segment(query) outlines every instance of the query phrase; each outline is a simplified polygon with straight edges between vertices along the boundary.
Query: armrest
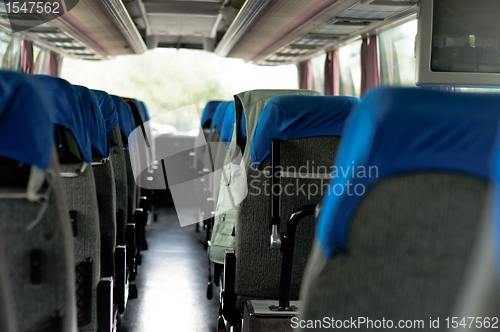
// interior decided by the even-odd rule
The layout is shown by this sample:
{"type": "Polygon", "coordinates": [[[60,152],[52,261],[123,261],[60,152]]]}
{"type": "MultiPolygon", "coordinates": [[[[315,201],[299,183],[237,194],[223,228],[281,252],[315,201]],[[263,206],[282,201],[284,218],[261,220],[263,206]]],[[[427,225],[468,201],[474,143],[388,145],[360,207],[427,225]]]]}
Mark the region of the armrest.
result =
{"type": "Polygon", "coordinates": [[[280,279],[279,300],[279,306],[270,306],[271,310],[280,311],[292,311],[296,310],[296,307],[290,305],[290,300],[291,284],[294,252],[296,231],[297,225],[302,218],[315,214],[316,204],[310,204],[301,207],[293,212],[287,221],[287,226],[286,233],[282,234],[281,239],[282,244],[281,249],[283,253],[280,279]]]}
{"type": "Polygon", "coordinates": [[[119,208],[116,212],[116,221],[117,225],[116,230],[116,245],[125,245],[126,241],[126,237],[125,233],[126,227],[125,214],[123,210],[119,208]]]}
{"type": "Polygon", "coordinates": [[[139,265],[141,264],[141,257],[140,250],[141,252],[143,234],[144,228],[144,216],[146,215],[144,209],[138,207],[135,211],[134,216],[134,222],[136,226],[135,228],[136,232],[136,240],[135,238],[136,247],[135,256],[136,260],[136,264],[139,265]]]}
{"type": "Polygon", "coordinates": [[[269,244],[271,249],[278,249],[282,247],[281,238],[279,234],[279,229],[281,221],[281,171],[281,157],[280,153],[281,147],[281,141],[273,138],[271,145],[271,167],[272,171],[271,184],[271,215],[269,227],[271,229],[270,242],[269,244]]]}
{"type": "Polygon", "coordinates": [[[223,276],[221,298],[222,313],[226,320],[232,320],[240,316],[240,312],[236,309],[236,302],[237,296],[234,291],[235,281],[236,263],[236,259],[235,252],[231,250],[225,250],[224,263],[223,276]]]}
{"type": "Polygon", "coordinates": [[[106,278],[101,278],[97,288],[98,310],[98,332],[109,332],[113,331],[114,323],[113,291],[114,281],[112,277],[104,277],[106,278]]]}
{"type": "Polygon", "coordinates": [[[127,264],[127,250],[125,245],[121,245],[116,247],[115,254],[115,290],[114,297],[120,314],[123,314],[127,306],[128,292],[127,264]]]}
{"type": "Polygon", "coordinates": [[[136,268],[135,256],[136,252],[136,225],[133,223],[127,223],[126,236],[127,259],[127,265],[129,270],[130,276],[130,280],[135,280],[135,279],[137,273],[136,268]]]}

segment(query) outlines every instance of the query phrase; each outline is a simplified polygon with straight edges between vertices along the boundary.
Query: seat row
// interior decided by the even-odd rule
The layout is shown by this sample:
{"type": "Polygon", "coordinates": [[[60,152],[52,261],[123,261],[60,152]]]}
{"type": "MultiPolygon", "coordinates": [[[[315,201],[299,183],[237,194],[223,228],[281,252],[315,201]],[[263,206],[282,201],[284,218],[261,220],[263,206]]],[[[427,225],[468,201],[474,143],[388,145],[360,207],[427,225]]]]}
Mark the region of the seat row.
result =
{"type": "Polygon", "coordinates": [[[0,70],[0,81],[2,104],[0,108],[0,131],[3,139],[0,144],[0,236],[1,270],[0,294],[10,297],[5,303],[0,300],[0,316],[9,310],[8,319],[0,321],[0,331],[115,331],[120,314],[124,314],[128,299],[137,298],[137,290],[134,283],[140,258],[142,231],[148,216],[146,198],[141,196],[131,165],[142,161],[130,159],[127,152],[134,143],[132,131],[144,125],[137,108],[140,102],[71,84],[60,78],[38,75],[31,76],[0,70]]]}
{"type": "MultiPolygon", "coordinates": [[[[231,327],[240,328],[243,315],[255,309],[255,299],[267,299],[265,316],[272,316],[272,312],[297,311],[298,316],[288,328],[321,330],[324,318],[349,319],[353,317],[384,318],[395,322],[425,320],[425,330],[430,328],[429,317],[451,318],[465,300],[459,298],[475,277],[466,278],[477,244],[483,242],[478,234],[486,218],[485,205],[491,170],[490,157],[495,149],[500,117],[500,95],[453,93],[406,88],[382,88],[369,93],[362,101],[351,97],[324,97],[310,91],[256,90],[235,95],[235,103],[208,103],[201,120],[208,146],[231,135],[228,148],[219,143],[216,150],[208,148],[204,156],[198,156],[198,175],[221,169],[220,186],[206,186],[207,198],[215,203],[206,210],[214,213],[208,251],[215,268],[215,283],[221,287],[219,330],[231,327]],[[298,298],[302,301],[297,304],[289,301],[298,298]]],[[[245,330],[250,332],[252,324],[244,323],[245,330]]]]}

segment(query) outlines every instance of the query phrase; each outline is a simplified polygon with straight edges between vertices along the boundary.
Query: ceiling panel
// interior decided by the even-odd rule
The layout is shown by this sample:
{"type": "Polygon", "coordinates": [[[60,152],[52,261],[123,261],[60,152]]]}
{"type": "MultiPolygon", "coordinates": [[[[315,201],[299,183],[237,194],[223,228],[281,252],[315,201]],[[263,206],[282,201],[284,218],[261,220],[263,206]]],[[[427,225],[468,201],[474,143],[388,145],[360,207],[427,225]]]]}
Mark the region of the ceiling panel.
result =
{"type": "Polygon", "coordinates": [[[194,36],[198,37],[203,36],[209,36],[217,18],[210,16],[189,15],[167,14],[148,14],[148,17],[151,30],[154,35],[194,36]]]}
{"type": "MultiPolygon", "coordinates": [[[[332,49],[344,42],[375,31],[389,23],[393,23],[415,13],[417,0],[308,0],[273,0],[261,14],[253,18],[250,27],[246,29],[246,33],[236,41],[224,37],[216,49],[216,53],[233,57],[241,58],[248,62],[264,64],[292,63],[306,59],[327,49],[332,49]],[[230,50],[227,50],[229,44],[233,45],[230,50]],[[297,53],[298,48],[303,50],[297,53]]],[[[253,3],[263,0],[247,0],[241,11],[242,12],[253,3]]],[[[237,18],[233,24],[241,24],[245,20],[237,18]]],[[[239,28],[232,25],[230,29],[236,30],[239,28]]]]}
{"type": "Polygon", "coordinates": [[[168,1],[148,0],[144,0],[143,2],[147,12],[150,13],[159,13],[180,14],[184,14],[207,15],[214,16],[218,15],[221,5],[221,1],[186,1],[188,0],[180,1],[168,1]]]}

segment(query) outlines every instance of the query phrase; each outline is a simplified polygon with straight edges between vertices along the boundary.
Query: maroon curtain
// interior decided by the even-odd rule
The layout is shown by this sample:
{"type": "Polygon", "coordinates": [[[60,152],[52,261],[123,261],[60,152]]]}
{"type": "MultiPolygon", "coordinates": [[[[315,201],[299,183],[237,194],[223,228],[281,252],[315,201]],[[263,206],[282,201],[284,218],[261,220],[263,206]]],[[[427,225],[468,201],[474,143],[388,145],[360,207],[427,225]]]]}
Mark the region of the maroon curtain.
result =
{"type": "Polygon", "coordinates": [[[23,40],[21,46],[20,68],[20,70],[24,73],[31,74],[33,73],[34,65],[33,47],[33,43],[31,41],[27,40],[23,40]]]}
{"type": "Polygon", "coordinates": [[[300,89],[304,89],[311,90],[312,88],[312,66],[309,60],[305,60],[307,61],[300,62],[298,66],[299,68],[299,87],[300,89]]]}
{"type": "Polygon", "coordinates": [[[59,77],[60,75],[60,58],[58,54],[52,51],[50,51],[49,55],[47,71],[46,74],[52,76],[59,77]]]}
{"type": "Polygon", "coordinates": [[[361,63],[362,67],[361,88],[361,95],[364,95],[367,91],[380,85],[380,68],[378,50],[378,36],[374,35],[363,39],[361,51],[361,63]]]}
{"type": "Polygon", "coordinates": [[[329,95],[338,96],[340,93],[340,74],[339,69],[338,54],[337,50],[333,50],[328,52],[327,53],[325,61],[325,76],[324,87],[325,95],[329,95]]]}

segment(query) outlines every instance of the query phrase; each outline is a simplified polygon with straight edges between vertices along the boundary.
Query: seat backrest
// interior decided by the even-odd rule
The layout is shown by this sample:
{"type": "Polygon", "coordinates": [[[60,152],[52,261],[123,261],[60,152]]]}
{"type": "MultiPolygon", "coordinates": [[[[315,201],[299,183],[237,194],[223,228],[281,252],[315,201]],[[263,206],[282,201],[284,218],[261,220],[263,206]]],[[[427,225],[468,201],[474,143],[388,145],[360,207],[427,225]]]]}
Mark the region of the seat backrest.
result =
{"type": "Polygon", "coordinates": [[[207,146],[202,144],[204,139],[205,142],[208,143],[208,136],[210,133],[210,128],[212,121],[214,115],[217,107],[221,101],[209,101],[202,112],[200,123],[201,131],[198,136],[195,143],[196,148],[195,151],[195,155],[193,159],[193,166],[195,171],[198,175],[202,174],[204,168],[209,168],[204,165],[205,158],[205,154],[208,153],[207,146]]]}
{"type": "MultiPolygon", "coordinates": [[[[236,248],[236,267],[235,292],[241,298],[261,298],[278,299],[282,254],[279,250],[269,249],[271,198],[271,140],[280,140],[280,169],[282,170],[280,203],[281,207],[281,231],[286,230],[286,222],[294,210],[306,205],[318,203],[322,196],[324,186],[328,183],[331,165],[335,158],[346,120],[350,114],[360,103],[359,98],[286,95],[272,98],[266,105],[257,123],[249,150],[252,162],[246,168],[248,195],[239,206],[237,211],[238,222],[235,228],[236,248]]],[[[292,298],[298,297],[301,278],[314,236],[315,219],[311,216],[300,220],[295,248],[291,294],[292,298]]]]}
{"type": "Polygon", "coordinates": [[[93,92],[97,98],[105,121],[106,129],[110,138],[111,152],[110,156],[113,167],[113,171],[115,183],[116,195],[116,209],[121,211],[120,215],[122,219],[119,223],[122,225],[121,229],[117,229],[117,238],[116,240],[118,245],[125,245],[125,236],[127,221],[127,177],[125,160],[124,147],[122,137],[122,133],[119,125],[116,107],[110,95],[103,91],[97,90],[93,90],[93,92]]]}
{"type": "Polygon", "coordinates": [[[101,242],[101,276],[114,276],[114,268],[115,264],[114,255],[114,249],[116,246],[116,235],[117,231],[116,218],[116,193],[114,173],[112,161],[110,158],[110,141],[103,114],[100,108],[98,98],[86,87],[74,85],[74,88],[79,99],[84,118],[87,119],[87,128],[89,134],[92,147],[93,156],[92,165],[94,176],[98,206],[101,242]]]}
{"type": "Polygon", "coordinates": [[[148,189],[152,189],[154,186],[152,181],[148,180],[152,175],[152,168],[155,154],[154,147],[154,141],[151,130],[149,120],[149,115],[144,103],[135,99],[127,98],[123,98],[123,99],[131,111],[134,119],[134,128],[137,128],[129,138],[133,144],[129,144],[129,148],[131,151],[132,163],[135,181],[137,185],[137,203],[138,205],[140,196],[145,196],[139,192],[148,189]]]}
{"type": "Polygon", "coordinates": [[[200,124],[202,128],[210,128],[211,123],[217,107],[222,101],[209,101],[202,112],[201,120],[200,124]]]}
{"type": "MultiPolygon", "coordinates": [[[[213,155],[214,163],[214,170],[220,170],[223,166],[231,139],[233,134],[235,123],[234,101],[228,103],[225,111],[222,123],[219,137],[220,136],[218,144],[213,144],[212,147],[215,154],[213,155]]],[[[211,191],[214,202],[217,203],[221,177],[221,172],[217,172],[211,177],[212,183],[211,191]]]]}
{"type": "Polygon", "coordinates": [[[323,201],[318,220],[317,237],[304,275],[300,298],[304,301],[300,316],[305,319],[359,317],[384,317],[388,320],[417,320],[441,317],[441,321],[451,315],[474,239],[478,230],[486,194],[489,160],[500,117],[500,96],[484,94],[462,94],[406,88],[381,88],[367,95],[348,123],[334,169],[337,173],[323,201]]]}
{"type": "Polygon", "coordinates": [[[101,275],[101,242],[99,216],[94,173],[91,166],[92,160],[92,145],[88,132],[90,128],[90,118],[85,116],[80,103],[79,98],[71,84],[60,78],[36,75],[49,99],[51,107],[53,121],[56,126],[56,143],[61,170],[61,174],[67,205],[74,229],[75,259],[78,325],[80,330],[97,330],[98,325],[97,314],[97,288],[101,275]],[[67,151],[73,149],[73,154],[69,155],[67,151]]]}
{"type": "Polygon", "coordinates": [[[137,206],[137,187],[134,178],[132,167],[132,161],[130,157],[128,138],[135,128],[135,121],[128,105],[124,102],[122,98],[114,95],[110,95],[116,108],[121,133],[122,141],[124,145],[124,153],[126,170],[127,180],[127,220],[129,223],[133,221],[134,212],[137,206]]]}
{"type": "Polygon", "coordinates": [[[217,204],[215,220],[211,240],[210,258],[214,263],[223,264],[225,249],[234,249],[235,243],[235,238],[233,230],[238,219],[237,214],[237,208],[246,195],[247,189],[246,177],[243,174],[250,161],[250,147],[257,122],[265,106],[270,99],[279,95],[295,94],[300,95],[319,95],[318,92],[307,90],[252,90],[235,95],[235,105],[234,109],[235,115],[235,124],[233,133],[223,165],[220,187],[225,189],[219,191],[219,195],[217,199],[217,204]],[[241,127],[243,117],[245,119],[246,131],[246,138],[242,140],[241,127]]]}
{"type": "MultiPolygon", "coordinates": [[[[38,82],[33,78],[17,73],[0,71],[0,93],[2,100],[0,112],[0,234],[4,235],[0,243],[2,256],[0,262],[6,270],[0,271],[0,280],[6,274],[10,281],[12,298],[9,305],[14,314],[11,318],[17,320],[19,331],[77,331],[77,322],[73,237],[63,190],[59,176],[59,167],[54,147],[54,129],[50,107],[38,82]]],[[[0,325],[4,323],[4,319],[0,318],[0,325]]]]}
{"type": "MultiPolygon", "coordinates": [[[[8,275],[8,271],[5,263],[6,261],[4,253],[3,246],[0,246],[0,330],[7,332],[14,332],[18,331],[17,326],[17,318],[14,309],[12,305],[13,301],[11,284],[8,275]]],[[[0,241],[4,241],[2,235],[0,232],[0,241]]]]}
{"type": "MultiPolygon", "coordinates": [[[[210,127],[210,131],[207,137],[207,141],[208,147],[207,152],[204,157],[204,168],[209,170],[210,172],[214,172],[221,167],[217,168],[217,156],[220,151],[221,143],[221,135],[226,111],[231,102],[224,101],[218,104],[213,117],[210,127]]],[[[212,175],[205,183],[206,187],[204,189],[208,191],[211,197],[215,196],[214,195],[214,189],[218,184],[212,175]]]]}
{"type": "MultiPolygon", "coordinates": [[[[211,136],[209,136],[208,141],[209,142],[217,143],[221,141],[221,134],[227,109],[231,102],[222,102],[218,104],[215,112],[210,126],[211,132],[211,136]]],[[[212,148],[212,156],[214,159],[217,154],[218,144],[213,144],[212,148]]]]}

